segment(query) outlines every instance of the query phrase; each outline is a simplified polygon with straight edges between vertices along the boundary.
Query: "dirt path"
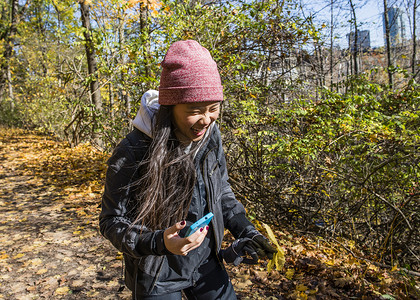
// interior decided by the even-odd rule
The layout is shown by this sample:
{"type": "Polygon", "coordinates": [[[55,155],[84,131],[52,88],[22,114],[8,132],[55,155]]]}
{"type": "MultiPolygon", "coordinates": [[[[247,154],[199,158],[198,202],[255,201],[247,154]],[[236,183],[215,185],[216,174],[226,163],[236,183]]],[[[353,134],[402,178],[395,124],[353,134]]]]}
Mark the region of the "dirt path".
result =
{"type": "Polygon", "coordinates": [[[126,288],[122,293],[117,293],[120,286],[121,270],[121,262],[116,251],[99,235],[95,212],[99,198],[99,193],[78,194],[68,187],[63,189],[62,185],[52,185],[50,180],[39,177],[30,165],[40,158],[34,154],[34,150],[38,151],[52,145],[50,139],[43,140],[36,136],[12,136],[3,132],[0,145],[0,299],[130,299],[129,293],[126,288]],[[79,203],[89,203],[83,207],[79,203]]]}

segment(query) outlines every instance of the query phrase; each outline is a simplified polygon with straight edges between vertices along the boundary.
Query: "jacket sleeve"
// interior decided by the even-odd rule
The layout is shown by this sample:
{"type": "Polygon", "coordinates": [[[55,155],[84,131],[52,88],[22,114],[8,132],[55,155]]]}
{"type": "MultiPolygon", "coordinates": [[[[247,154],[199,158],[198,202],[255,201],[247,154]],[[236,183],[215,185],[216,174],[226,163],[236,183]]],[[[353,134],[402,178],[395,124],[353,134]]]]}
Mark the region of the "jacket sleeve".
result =
{"type": "Polygon", "coordinates": [[[250,231],[255,231],[254,225],[247,219],[245,214],[245,210],[243,206],[236,198],[234,194],[228,181],[229,178],[226,166],[226,161],[224,151],[222,145],[219,129],[216,126],[217,133],[219,137],[217,140],[218,147],[217,158],[219,162],[222,180],[222,199],[221,197],[222,205],[223,215],[225,227],[232,233],[235,238],[245,237],[250,231]]]}
{"type": "Polygon", "coordinates": [[[168,254],[169,251],[165,249],[163,238],[163,230],[151,231],[143,227],[139,224],[133,224],[133,217],[136,211],[133,189],[133,185],[139,178],[138,165],[132,147],[126,138],[116,148],[108,162],[108,167],[106,175],[105,189],[103,194],[99,219],[99,224],[102,235],[106,238],[120,251],[130,256],[137,258],[146,255],[161,255],[168,254]]]}

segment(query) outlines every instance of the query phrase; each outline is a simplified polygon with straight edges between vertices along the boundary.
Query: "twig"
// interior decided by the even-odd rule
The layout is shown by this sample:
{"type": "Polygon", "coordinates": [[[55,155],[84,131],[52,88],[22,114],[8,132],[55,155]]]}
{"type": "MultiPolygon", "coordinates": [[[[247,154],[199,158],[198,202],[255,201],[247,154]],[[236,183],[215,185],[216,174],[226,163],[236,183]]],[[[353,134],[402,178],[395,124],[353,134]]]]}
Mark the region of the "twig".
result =
{"type": "MultiPolygon", "coordinates": [[[[326,238],[331,239],[333,240],[340,245],[354,257],[360,260],[362,260],[370,263],[374,265],[382,268],[393,269],[393,267],[388,265],[364,258],[357,255],[350,249],[348,248],[340,242],[333,238],[329,237],[326,238]]],[[[410,275],[420,277],[420,272],[419,272],[408,270],[405,268],[397,268],[398,271],[402,271],[410,275]]]]}
{"type": "Polygon", "coordinates": [[[393,205],[388,201],[380,195],[373,191],[371,191],[375,196],[379,198],[379,199],[387,204],[401,215],[407,224],[410,229],[411,230],[412,230],[412,226],[411,225],[404,214],[403,213],[398,207],[396,207],[393,205]]]}
{"type": "Polygon", "coordinates": [[[229,180],[229,181],[243,189],[248,190],[246,191],[251,191],[251,188],[248,187],[242,184],[230,177],[229,180]]]}

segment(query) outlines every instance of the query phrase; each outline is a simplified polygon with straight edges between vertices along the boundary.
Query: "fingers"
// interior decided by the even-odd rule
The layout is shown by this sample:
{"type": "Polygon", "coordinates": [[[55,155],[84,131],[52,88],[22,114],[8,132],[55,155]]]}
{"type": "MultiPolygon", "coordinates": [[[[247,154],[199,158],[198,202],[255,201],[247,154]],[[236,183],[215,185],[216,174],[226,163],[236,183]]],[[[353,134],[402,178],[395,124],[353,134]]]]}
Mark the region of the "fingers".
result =
{"type": "Polygon", "coordinates": [[[186,222],[184,221],[180,221],[182,222],[179,222],[170,227],[165,230],[168,235],[171,235],[176,234],[182,229],[186,226],[186,222]]]}
{"type": "Polygon", "coordinates": [[[179,222],[174,225],[166,229],[164,233],[164,239],[165,247],[172,253],[176,255],[181,255],[186,256],[191,250],[195,249],[200,246],[204,239],[210,227],[201,228],[193,234],[187,238],[183,238],[178,235],[179,230],[185,227],[185,222],[179,222]]]}
{"type": "Polygon", "coordinates": [[[247,245],[243,248],[243,251],[248,255],[252,257],[250,258],[244,258],[243,262],[249,264],[256,264],[258,261],[258,255],[254,248],[247,245]]]}
{"type": "Polygon", "coordinates": [[[192,250],[196,249],[197,248],[201,245],[205,238],[208,232],[209,228],[209,226],[205,226],[207,227],[201,228],[195,232],[195,233],[185,239],[190,242],[185,246],[187,246],[186,253],[185,255],[192,250]]]}
{"type": "Polygon", "coordinates": [[[274,252],[270,252],[266,251],[265,253],[268,259],[271,259],[269,260],[273,259],[274,254],[273,256],[273,254],[277,252],[277,251],[273,253],[274,252]]]}
{"type": "Polygon", "coordinates": [[[272,246],[269,242],[268,239],[263,236],[263,235],[260,234],[253,237],[254,246],[255,244],[257,244],[256,247],[258,254],[261,257],[267,257],[270,259],[274,258],[273,257],[273,254],[277,252],[277,249],[272,246]]]}

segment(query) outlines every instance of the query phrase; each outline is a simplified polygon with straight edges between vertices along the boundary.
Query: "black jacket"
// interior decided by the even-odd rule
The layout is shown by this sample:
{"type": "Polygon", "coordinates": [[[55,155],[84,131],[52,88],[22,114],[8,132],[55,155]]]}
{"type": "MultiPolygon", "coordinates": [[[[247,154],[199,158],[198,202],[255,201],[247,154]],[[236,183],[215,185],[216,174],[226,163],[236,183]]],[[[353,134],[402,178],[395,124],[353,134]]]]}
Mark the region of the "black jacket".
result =
{"type": "Polygon", "coordinates": [[[100,231],[119,251],[123,252],[126,264],[125,281],[129,289],[136,290],[136,294],[165,293],[180,290],[189,286],[194,282],[195,271],[205,260],[209,256],[211,251],[219,252],[224,233],[225,227],[237,238],[244,236],[250,231],[256,228],[246,219],[244,207],[236,200],[229,184],[225,158],[222,146],[220,132],[217,126],[214,126],[209,138],[196,155],[195,160],[197,180],[187,219],[188,226],[203,216],[206,212],[211,211],[214,215],[206,241],[198,248],[193,250],[185,257],[171,254],[164,246],[163,237],[163,230],[151,231],[138,225],[132,225],[136,208],[134,198],[132,183],[139,179],[138,163],[144,158],[152,140],[141,131],[135,129],[117,146],[108,162],[108,167],[100,217],[100,231]],[[138,234],[141,228],[143,234],[138,234]]]}

